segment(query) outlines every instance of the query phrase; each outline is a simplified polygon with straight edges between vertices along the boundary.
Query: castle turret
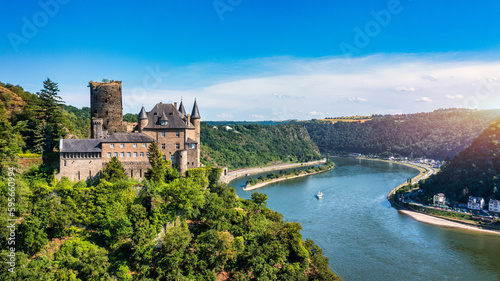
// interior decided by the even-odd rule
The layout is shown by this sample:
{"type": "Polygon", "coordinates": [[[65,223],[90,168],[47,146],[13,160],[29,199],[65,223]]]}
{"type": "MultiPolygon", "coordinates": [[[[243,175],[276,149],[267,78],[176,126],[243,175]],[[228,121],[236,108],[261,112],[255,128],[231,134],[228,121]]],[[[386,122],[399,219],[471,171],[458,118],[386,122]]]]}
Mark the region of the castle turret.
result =
{"type": "Polygon", "coordinates": [[[144,106],[142,106],[141,110],[138,117],[138,129],[141,134],[143,130],[148,124],[148,119],[144,106]]]}
{"type": "Polygon", "coordinates": [[[181,116],[186,116],[186,112],[184,107],[183,105],[182,98],[181,101],[178,111],[183,115],[181,116]]]}
{"type": "Polygon", "coordinates": [[[195,100],[192,112],[190,116],[188,118],[190,122],[194,125],[195,129],[195,139],[197,143],[197,154],[196,158],[199,162],[200,156],[200,147],[201,143],[200,132],[201,131],[200,124],[200,120],[201,118],[197,104],[196,99],[195,100]]]}
{"type": "Polygon", "coordinates": [[[104,137],[103,131],[102,127],[103,119],[94,117],[91,121],[91,127],[92,131],[91,132],[92,138],[96,139],[100,139],[104,137]]]}
{"type": "MultiPolygon", "coordinates": [[[[102,125],[102,130],[111,133],[124,131],[123,126],[122,92],[121,81],[113,81],[109,82],[91,82],[89,83],[91,98],[91,118],[100,118],[103,120],[102,125]]],[[[92,127],[91,132],[91,138],[97,138],[93,133],[95,131],[92,127]]]]}

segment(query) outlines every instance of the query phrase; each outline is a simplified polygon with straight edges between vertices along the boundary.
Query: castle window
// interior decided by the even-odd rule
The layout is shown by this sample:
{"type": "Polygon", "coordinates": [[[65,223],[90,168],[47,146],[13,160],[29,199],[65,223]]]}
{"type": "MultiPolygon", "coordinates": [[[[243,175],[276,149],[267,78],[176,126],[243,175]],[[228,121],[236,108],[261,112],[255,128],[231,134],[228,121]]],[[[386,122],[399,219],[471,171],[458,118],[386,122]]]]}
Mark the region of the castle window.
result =
{"type": "Polygon", "coordinates": [[[118,153],[116,151],[114,154],[114,157],[118,157],[118,153]]]}
{"type": "Polygon", "coordinates": [[[124,142],[123,144],[122,142],[120,145],[120,148],[124,148],[125,146],[124,142]]]}
{"type": "Polygon", "coordinates": [[[131,157],[131,152],[127,152],[127,157],[131,157]]]}
{"type": "Polygon", "coordinates": [[[166,160],[166,156],[164,154],[163,156],[163,160],[166,160]]]}
{"type": "Polygon", "coordinates": [[[180,149],[180,144],[178,143],[176,143],[176,149],[180,149]]]}
{"type": "Polygon", "coordinates": [[[108,158],[111,158],[111,154],[112,156],[111,152],[108,152],[107,155],[108,158]]]}
{"type": "Polygon", "coordinates": [[[162,144],[162,149],[165,149],[166,145],[164,144],[162,144]]]}
{"type": "Polygon", "coordinates": [[[140,152],[140,157],[144,157],[144,152],[140,152]]]}
{"type": "Polygon", "coordinates": [[[147,157],[149,157],[150,153],[148,151],[147,153],[147,157]]]}
{"type": "Polygon", "coordinates": [[[189,149],[196,149],[196,144],[190,143],[189,145],[189,149]]]}
{"type": "Polygon", "coordinates": [[[137,148],[137,144],[135,142],[133,145],[134,148],[137,148]]]}
{"type": "Polygon", "coordinates": [[[175,161],[175,156],[173,155],[171,155],[171,162],[174,163],[175,161]]]}
{"type": "Polygon", "coordinates": [[[110,148],[114,148],[115,146],[115,144],[110,144],[110,148]]]}
{"type": "Polygon", "coordinates": [[[168,122],[169,121],[160,121],[160,125],[162,126],[166,126],[168,122]]]}
{"type": "Polygon", "coordinates": [[[133,157],[137,157],[137,152],[134,152],[133,155],[133,157]]]}
{"type": "Polygon", "coordinates": [[[162,137],[165,137],[165,132],[161,132],[162,137]]]}
{"type": "Polygon", "coordinates": [[[66,166],[66,160],[64,160],[64,166],[66,166]]]}
{"type": "Polygon", "coordinates": [[[143,143],[143,147],[146,148],[147,148],[147,144],[145,143],[143,143]]]}
{"type": "Polygon", "coordinates": [[[123,157],[121,158],[125,157],[125,153],[123,152],[121,152],[120,155],[120,157],[123,157]]]}
{"type": "Polygon", "coordinates": [[[178,130],[176,133],[176,137],[180,137],[180,132],[178,130]]]}

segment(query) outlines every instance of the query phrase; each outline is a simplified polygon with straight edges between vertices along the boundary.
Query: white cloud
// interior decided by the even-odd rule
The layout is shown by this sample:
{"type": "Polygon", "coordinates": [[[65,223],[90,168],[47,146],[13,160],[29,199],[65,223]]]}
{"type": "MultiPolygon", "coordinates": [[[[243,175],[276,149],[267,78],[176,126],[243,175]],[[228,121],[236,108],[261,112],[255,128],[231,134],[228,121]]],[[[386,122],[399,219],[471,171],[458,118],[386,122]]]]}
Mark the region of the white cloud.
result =
{"type": "Polygon", "coordinates": [[[230,114],[223,113],[224,114],[215,115],[219,118],[224,119],[232,119],[234,116],[230,114]]]}
{"type": "Polygon", "coordinates": [[[416,89],[413,87],[396,87],[395,90],[399,92],[414,92],[416,89]]]}
{"type": "Polygon", "coordinates": [[[446,95],[445,97],[448,99],[462,99],[465,97],[459,94],[457,95],[446,95]]]}
{"type": "Polygon", "coordinates": [[[437,80],[437,79],[429,75],[421,75],[423,76],[419,76],[423,79],[428,80],[432,82],[438,81],[437,80]]]}
{"type": "MultiPolygon", "coordinates": [[[[500,98],[493,94],[487,96],[484,92],[488,89],[500,89],[500,81],[495,77],[500,77],[500,61],[461,60],[454,62],[456,54],[447,59],[446,56],[420,55],[380,55],[346,60],[342,58],[299,59],[295,58],[265,58],[227,64],[203,66],[199,65],[196,69],[197,85],[190,87],[186,86],[180,87],[177,81],[169,80],[157,89],[136,91],[140,86],[133,85],[123,86],[123,101],[124,113],[138,113],[142,104],[149,110],[157,103],[179,101],[182,96],[187,113],[191,111],[195,97],[203,120],[244,120],[258,112],[268,112],[268,118],[282,120],[294,118],[305,119],[320,115],[329,116],[366,115],[377,113],[384,114],[400,108],[402,104],[409,105],[417,99],[421,102],[404,108],[405,112],[430,111],[451,106],[450,100],[466,100],[475,95],[479,86],[483,98],[478,100],[477,107],[482,108],[500,107],[500,98]],[[409,93],[420,92],[420,98],[409,93]],[[226,67],[234,71],[220,71],[226,67]]],[[[67,103],[77,106],[88,106],[88,89],[85,84],[79,89],[71,89],[72,97],[64,96],[65,89],[61,89],[61,94],[65,100],[81,101],[81,104],[67,103]]],[[[189,81],[190,71],[183,72],[175,69],[170,72],[186,76],[178,81],[189,81]]]]}
{"type": "Polygon", "coordinates": [[[359,97],[351,97],[347,99],[351,102],[366,102],[369,100],[359,97]]]}
{"type": "Polygon", "coordinates": [[[250,116],[254,118],[262,119],[265,117],[261,115],[257,115],[253,114],[253,115],[250,116]]]}
{"type": "Polygon", "coordinates": [[[311,115],[326,115],[324,113],[315,111],[312,111],[308,113],[311,115]]]}
{"type": "Polygon", "coordinates": [[[418,102],[432,102],[432,100],[430,98],[426,97],[422,97],[416,100],[418,102]]]}

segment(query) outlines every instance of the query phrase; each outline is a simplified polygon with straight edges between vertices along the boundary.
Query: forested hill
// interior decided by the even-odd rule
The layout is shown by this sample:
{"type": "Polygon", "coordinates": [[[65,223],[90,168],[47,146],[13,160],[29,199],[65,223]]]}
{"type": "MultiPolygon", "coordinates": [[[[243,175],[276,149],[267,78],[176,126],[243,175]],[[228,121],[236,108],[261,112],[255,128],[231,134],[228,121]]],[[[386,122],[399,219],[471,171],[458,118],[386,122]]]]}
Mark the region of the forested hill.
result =
{"type": "Polygon", "coordinates": [[[421,188],[426,190],[429,195],[440,192],[444,193],[449,197],[463,202],[467,200],[468,196],[479,196],[485,198],[493,198],[500,199],[500,178],[500,119],[490,125],[468,148],[461,152],[448,164],[442,168],[441,172],[431,177],[421,185],[421,188]]]}
{"type": "Polygon", "coordinates": [[[492,122],[500,117],[500,110],[441,109],[428,113],[407,114],[401,115],[375,115],[365,122],[338,122],[334,123],[316,120],[295,123],[306,127],[312,139],[318,146],[322,153],[344,153],[349,152],[367,154],[377,154],[383,156],[390,156],[425,157],[444,160],[447,156],[452,158],[471,144],[474,139],[492,122]]]}
{"type": "Polygon", "coordinates": [[[311,140],[307,131],[303,126],[290,124],[270,125],[259,125],[255,124],[245,125],[223,125],[213,126],[202,122],[201,127],[201,161],[205,164],[224,166],[234,168],[256,166],[282,162],[308,161],[320,159],[319,151],[315,143],[311,140]]]}

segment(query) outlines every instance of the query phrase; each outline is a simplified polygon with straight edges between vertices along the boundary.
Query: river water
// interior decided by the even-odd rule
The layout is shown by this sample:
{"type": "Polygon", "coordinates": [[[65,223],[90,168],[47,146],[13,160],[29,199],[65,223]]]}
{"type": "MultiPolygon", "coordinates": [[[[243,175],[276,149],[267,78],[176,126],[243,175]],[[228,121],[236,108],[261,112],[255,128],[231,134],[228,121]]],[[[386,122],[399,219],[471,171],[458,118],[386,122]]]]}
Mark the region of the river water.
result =
{"type": "Polygon", "coordinates": [[[402,165],[383,162],[348,158],[333,158],[336,167],[328,172],[272,184],[255,191],[242,191],[247,178],[243,178],[232,181],[230,185],[236,188],[239,197],[250,199],[251,193],[257,191],[268,195],[268,207],[283,214],[285,220],[299,222],[303,228],[302,232],[303,238],[311,238],[322,248],[324,253],[330,260],[330,267],[345,280],[500,280],[500,235],[494,235],[430,225],[416,221],[392,208],[386,199],[388,192],[409,178],[419,174],[416,170],[402,165]],[[321,190],[324,195],[322,200],[315,199],[315,194],[321,190]]]}

